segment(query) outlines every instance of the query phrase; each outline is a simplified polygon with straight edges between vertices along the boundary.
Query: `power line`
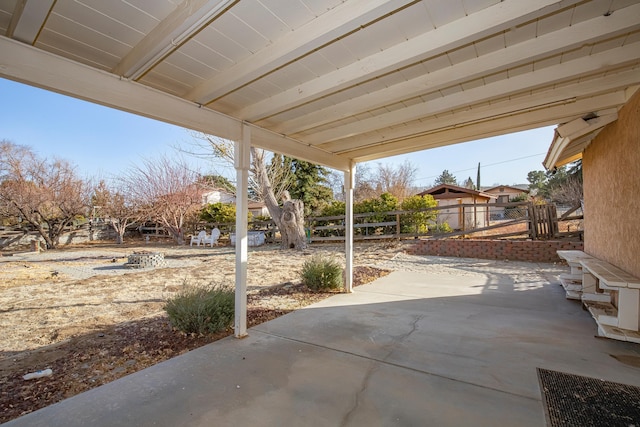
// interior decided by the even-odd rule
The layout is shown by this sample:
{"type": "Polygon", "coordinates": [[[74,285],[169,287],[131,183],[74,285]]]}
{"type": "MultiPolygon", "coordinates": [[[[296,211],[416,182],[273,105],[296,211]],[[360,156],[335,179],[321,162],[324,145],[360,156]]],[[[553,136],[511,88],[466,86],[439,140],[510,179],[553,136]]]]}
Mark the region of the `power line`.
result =
{"type": "MultiPolygon", "coordinates": [[[[481,165],[481,168],[484,168],[498,165],[507,163],[521,160],[546,154],[547,153],[540,153],[517,158],[484,165],[481,165]]],[[[456,174],[462,172],[477,170],[477,167],[473,167],[464,169],[451,172],[452,174],[456,174]]],[[[429,179],[436,178],[441,175],[432,175],[434,176],[423,177],[417,178],[416,181],[425,180],[429,179]]]]}

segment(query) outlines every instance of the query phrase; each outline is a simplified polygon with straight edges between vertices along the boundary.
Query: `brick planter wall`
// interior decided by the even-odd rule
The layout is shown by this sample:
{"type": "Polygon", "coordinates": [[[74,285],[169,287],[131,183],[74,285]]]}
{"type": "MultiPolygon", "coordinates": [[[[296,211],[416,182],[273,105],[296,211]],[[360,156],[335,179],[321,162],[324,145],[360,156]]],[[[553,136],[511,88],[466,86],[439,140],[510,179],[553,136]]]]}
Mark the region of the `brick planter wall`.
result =
{"type": "Polygon", "coordinates": [[[451,239],[447,240],[422,240],[407,249],[408,253],[414,255],[424,255],[456,257],[508,260],[539,262],[557,262],[561,261],[556,252],[558,250],[583,250],[583,242],[559,241],[529,241],[458,239],[451,239]]]}

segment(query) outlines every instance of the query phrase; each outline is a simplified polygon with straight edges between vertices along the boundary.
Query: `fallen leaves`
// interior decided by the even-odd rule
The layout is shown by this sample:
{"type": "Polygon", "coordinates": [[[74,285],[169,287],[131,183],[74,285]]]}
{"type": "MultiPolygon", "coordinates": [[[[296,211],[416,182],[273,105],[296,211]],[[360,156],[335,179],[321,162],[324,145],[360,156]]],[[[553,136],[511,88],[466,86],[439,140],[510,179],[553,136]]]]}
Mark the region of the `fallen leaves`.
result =
{"type": "MultiPolygon", "coordinates": [[[[102,385],[232,334],[231,330],[212,335],[190,335],[174,330],[165,315],[161,315],[113,325],[106,325],[86,333],[74,336],[62,342],[0,360],[0,424],[95,387],[102,385]],[[52,376],[26,381],[22,379],[23,374],[47,368],[54,370],[52,376]]],[[[249,327],[265,322],[329,297],[334,292],[313,292],[301,284],[285,283],[248,294],[247,322],[249,327]]],[[[354,287],[369,282],[390,273],[389,271],[372,267],[354,267],[354,287]]]]}

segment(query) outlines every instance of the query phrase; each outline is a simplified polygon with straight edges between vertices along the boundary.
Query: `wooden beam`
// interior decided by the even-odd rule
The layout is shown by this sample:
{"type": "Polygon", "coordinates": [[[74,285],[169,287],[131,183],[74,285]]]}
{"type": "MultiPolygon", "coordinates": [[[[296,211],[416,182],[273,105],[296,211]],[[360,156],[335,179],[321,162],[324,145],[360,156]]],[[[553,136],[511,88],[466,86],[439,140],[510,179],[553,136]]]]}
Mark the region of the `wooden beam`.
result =
{"type": "Polygon", "coordinates": [[[237,0],[185,0],[168,16],[148,33],[122,60],[111,72],[135,80],[143,75],[187,41],[209,23],[221,14],[237,0]]]}
{"type": "Polygon", "coordinates": [[[415,0],[353,0],[343,3],[297,29],[288,33],[273,43],[211,79],[199,85],[186,94],[186,98],[205,105],[286,64],[338,38],[363,26],[380,17],[393,12],[413,2],[415,0]]]}
{"type": "MultiPolygon", "coordinates": [[[[0,36],[0,76],[5,78],[124,111],[231,140],[238,140],[241,135],[242,122],[236,119],[183,99],[117,76],[35,48],[19,42],[0,36]]],[[[252,125],[255,145],[268,150],[318,163],[341,170],[349,170],[349,159],[340,158],[324,150],[311,147],[307,144],[252,125]]]]}
{"type": "MultiPolygon", "coordinates": [[[[407,81],[334,105],[314,111],[306,115],[283,122],[273,129],[279,132],[290,135],[344,118],[425,94],[473,80],[501,69],[513,68],[543,57],[547,57],[564,50],[578,47],[604,36],[612,36],[640,27],[636,17],[640,15],[640,4],[625,9],[625,13],[617,13],[607,17],[602,16],[567,27],[449,67],[441,69],[407,81]]],[[[277,102],[284,96],[284,92],[241,110],[237,115],[247,120],[256,121],[266,115],[276,114],[284,109],[293,107],[298,104],[277,102]],[[255,112],[252,116],[249,112],[255,112]]]]}
{"type": "Polygon", "coordinates": [[[506,115],[503,117],[442,130],[405,139],[391,142],[383,142],[345,153],[343,155],[358,162],[376,160],[381,158],[469,141],[552,125],[562,122],[593,111],[595,104],[604,108],[616,107],[624,104],[626,99],[624,89],[617,92],[604,94],[581,100],[570,101],[566,103],[539,109],[506,115]]]}
{"type": "MultiPolygon", "coordinates": [[[[466,110],[442,117],[433,117],[399,127],[381,131],[373,137],[367,135],[338,140],[317,146],[339,154],[360,149],[370,144],[391,143],[395,140],[401,140],[410,137],[437,133],[456,127],[461,127],[510,115],[514,115],[524,112],[551,107],[555,105],[572,103],[577,99],[585,98],[598,99],[593,97],[602,93],[619,91],[632,84],[640,78],[637,70],[631,70],[608,75],[598,79],[593,79],[571,85],[534,92],[525,97],[518,97],[511,100],[505,100],[478,107],[471,106],[466,110]]],[[[603,109],[594,101],[590,111],[599,111],[603,109]]],[[[563,121],[560,117],[551,124],[557,124],[563,121]]],[[[629,97],[619,97],[623,104],[629,97]]],[[[562,117],[572,117],[563,114],[562,117]]]]}
{"type": "Polygon", "coordinates": [[[33,45],[45,22],[48,17],[55,0],[19,0],[16,4],[13,14],[6,33],[7,37],[15,39],[28,44],[33,45]]]}
{"type": "MultiPolygon", "coordinates": [[[[640,59],[640,41],[596,54],[536,70],[450,95],[443,97],[439,100],[432,100],[401,109],[379,116],[375,116],[344,125],[330,128],[305,137],[304,140],[312,144],[318,144],[349,137],[365,132],[405,123],[447,111],[453,110],[500,97],[521,93],[579,77],[631,63],[640,59]]],[[[640,74],[637,81],[640,81],[640,74]]]]}

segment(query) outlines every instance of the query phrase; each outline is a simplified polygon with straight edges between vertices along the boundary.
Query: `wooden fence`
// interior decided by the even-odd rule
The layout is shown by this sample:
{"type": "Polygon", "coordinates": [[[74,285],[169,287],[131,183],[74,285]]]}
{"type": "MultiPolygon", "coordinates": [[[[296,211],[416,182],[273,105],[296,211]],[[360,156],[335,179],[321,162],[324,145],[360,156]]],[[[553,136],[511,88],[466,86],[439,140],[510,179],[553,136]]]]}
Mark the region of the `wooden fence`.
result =
{"type": "MultiPolygon", "coordinates": [[[[568,236],[581,236],[581,230],[577,229],[572,233],[559,232],[559,221],[582,219],[582,215],[558,217],[555,204],[535,204],[528,202],[513,202],[515,203],[461,204],[435,207],[419,211],[396,211],[354,214],[354,240],[391,239],[407,239],[420,237],[441,238],[461,236],[496,238],[528,238],[536,240],[545,240],[568,236]],[[447,215],[440,215],[444,210],[448,216],[454,215],[459,218],[457,230],[449,230],[443,218],[447,215]],[[415,221],[421,217],[415,213],[425,213],[429,220],[420,224],[415,221]],[[487,224],[480,227],[476,224],[487,224]]],[[[345,215],[338,216],[312,217],[306,219],[307,238],[311,242],[324,242],[345,241],[345,215]]],[[[249,222],[249,230],[264,231],[267,242],[278,242],[277,226],[272,221],[249,222]]],[[[235,223],[211,223],[199,225],[203,227],[218,227],[224,235],[234,231],[235,223]]]]}
{"type": "MultiPolygon", "coordinates": [[[[555,204],[533,204],[527,201],[517,203],[459,204],[431,208],[419,211],[397,211],[354,214],[354,240],[389,239],[408,239],[420,237],[445,238],[460,236],[491,238],[528,238],[536,240],[544,240],[571,237],[581,239],[582,233],[581,224],[582,214],[574,214],[581,206],[571,208],[559,217],[555,204]],[[447,218],[457,218],[457,228],[452,230],[448,227],[447,218]],[[560,227],[563,222],[572,225],[560,227]]],[[[313,217],[305,219],[308,242],[325,242],[344,241],[345,229],[345,215],[325,217],[313,217]]],[[[0,249],[38,237],[38,232],[24,228],[6,228],[0,228],[0,249]]],[[[109,238],[115,235],[106,224],[83,225],[70,228],[72,232],[85,231],[88,240],[109,238]]],[[[274,243],[278,241],[279,234],[274,221],[251,221],[249,225],[249,231],[264,231],[267,243],[274,243]]],[[[196,229],[218,227],[222,233],[221,241],[229,238],[229,234],[235,231],[235,223],[198,223],[196,229]]],[[[146,224],[135,228],[140,233],[154,237],[169,237],[165,230],[157,225],[146,224]]]]}

